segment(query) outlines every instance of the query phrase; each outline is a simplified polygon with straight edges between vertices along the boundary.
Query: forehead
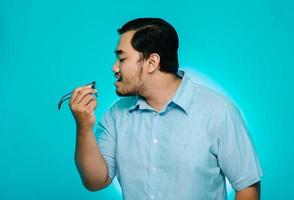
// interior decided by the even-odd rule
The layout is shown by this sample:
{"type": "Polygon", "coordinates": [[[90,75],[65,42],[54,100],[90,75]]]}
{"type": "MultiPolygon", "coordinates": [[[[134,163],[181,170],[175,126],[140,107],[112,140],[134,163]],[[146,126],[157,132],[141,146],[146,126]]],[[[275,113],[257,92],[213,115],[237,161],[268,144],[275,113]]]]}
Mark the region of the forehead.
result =
{"type": "Polygon", "coordinates": [[[129,52],[129,53],[135,51],[132,46],[131,44],[131,40],[133,36],[135,31],[129,31],[124,33],[120,36],[115,52],[117,54],[125,54],[129,52]]]}

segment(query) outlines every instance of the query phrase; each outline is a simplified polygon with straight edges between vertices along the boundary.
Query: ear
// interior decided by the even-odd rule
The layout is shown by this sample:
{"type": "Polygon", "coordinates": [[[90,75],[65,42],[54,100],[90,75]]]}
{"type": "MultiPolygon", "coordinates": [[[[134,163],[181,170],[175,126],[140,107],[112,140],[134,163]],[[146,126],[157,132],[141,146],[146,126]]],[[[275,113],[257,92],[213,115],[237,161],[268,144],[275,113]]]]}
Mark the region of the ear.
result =
{"type": "Polygon", "coordinates": [[[148,65],[147,70],[150,74],[151,73],[157,70],[158,68],[159,70],[160,64],[159,66],[160,62],[160,57],[157,53],[153,53],[149,56],[148,61],[148,65]]]}

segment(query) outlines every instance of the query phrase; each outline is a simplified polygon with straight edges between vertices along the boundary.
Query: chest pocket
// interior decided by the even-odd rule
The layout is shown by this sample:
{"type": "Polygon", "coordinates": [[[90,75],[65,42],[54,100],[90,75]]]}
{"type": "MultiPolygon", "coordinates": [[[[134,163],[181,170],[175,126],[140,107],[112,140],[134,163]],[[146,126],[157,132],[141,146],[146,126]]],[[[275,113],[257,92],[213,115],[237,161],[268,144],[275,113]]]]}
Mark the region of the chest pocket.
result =
{"type": "Polygon", "coordinates": [[[165,158],[167,165],[172,166],[177,170],[186,170],[190,171],[203,169],[208,166],[213,166],[217,165],[217,159],[212,151],[212,145],[211,141],[207,136],[206,132],[196,132],[195,130],[191,130],[185,129],[176,129],[171,132],[165,140],[165,144],[162,144],[161,150],[158,154],[163,154],[159,157],[165,158]]]}

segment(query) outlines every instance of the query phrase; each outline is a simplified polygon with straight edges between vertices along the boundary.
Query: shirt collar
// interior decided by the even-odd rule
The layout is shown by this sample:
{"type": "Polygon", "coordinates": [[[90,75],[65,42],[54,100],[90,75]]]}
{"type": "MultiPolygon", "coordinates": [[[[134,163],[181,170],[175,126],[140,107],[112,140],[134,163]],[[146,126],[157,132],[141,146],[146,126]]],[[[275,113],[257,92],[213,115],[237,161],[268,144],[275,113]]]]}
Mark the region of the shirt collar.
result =
{"type": "Polygon", "coordinates": [[[182,78],[182,80],[179,87],[176,92],[173,98],[172,97],[172,102],[178,106],[183,109],[186,114],[189,114],[193,96],[193,84],[189,76],[187,76],[186,72],[182,71],[178,71],[177,75],[181,78],[182,78]]]}
{"type": "Polygon", "coordinates": [[[149,109],[151,108],[146,102],[143,97],[136,95],[138,96],[135,96],[134,100],[129,108],[129,111],[132,111],[136,109],[136,108],[143,109],[141,110],[145,109],[149,109]]]}
{"type": "MultiPolygon", "coordinates": [[[[190,109],[193,96],[193,84],[190,78],[186,74],[186,72],[179,70],[177,74],[182,80],[181,81],[180,85],[177,90],[173,98],[172,98],[170,103],[172,102],[176,105],[180,107],[187,114],[189,114],[190,109]]],[[[142,96],[135,96],[134,100],[130,106],[128,111],[132,111],[137,108],[142,109],[152,109],[147,103],[142,96]]]]}

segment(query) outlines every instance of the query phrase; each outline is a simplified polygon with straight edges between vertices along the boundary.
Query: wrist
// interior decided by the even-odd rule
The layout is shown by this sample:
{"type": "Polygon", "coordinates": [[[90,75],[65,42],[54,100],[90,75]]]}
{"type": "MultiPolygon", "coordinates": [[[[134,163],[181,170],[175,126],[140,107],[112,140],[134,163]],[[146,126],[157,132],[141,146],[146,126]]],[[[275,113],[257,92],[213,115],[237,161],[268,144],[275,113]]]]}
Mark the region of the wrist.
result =
{"type": "Polygon", "coordinates": [[[93,130],[93,126],[89,125],[83,125],[77,124],[76,129],[77,127],[77,132],[79,133],[83,133],[92,132],[93,130]]]}

